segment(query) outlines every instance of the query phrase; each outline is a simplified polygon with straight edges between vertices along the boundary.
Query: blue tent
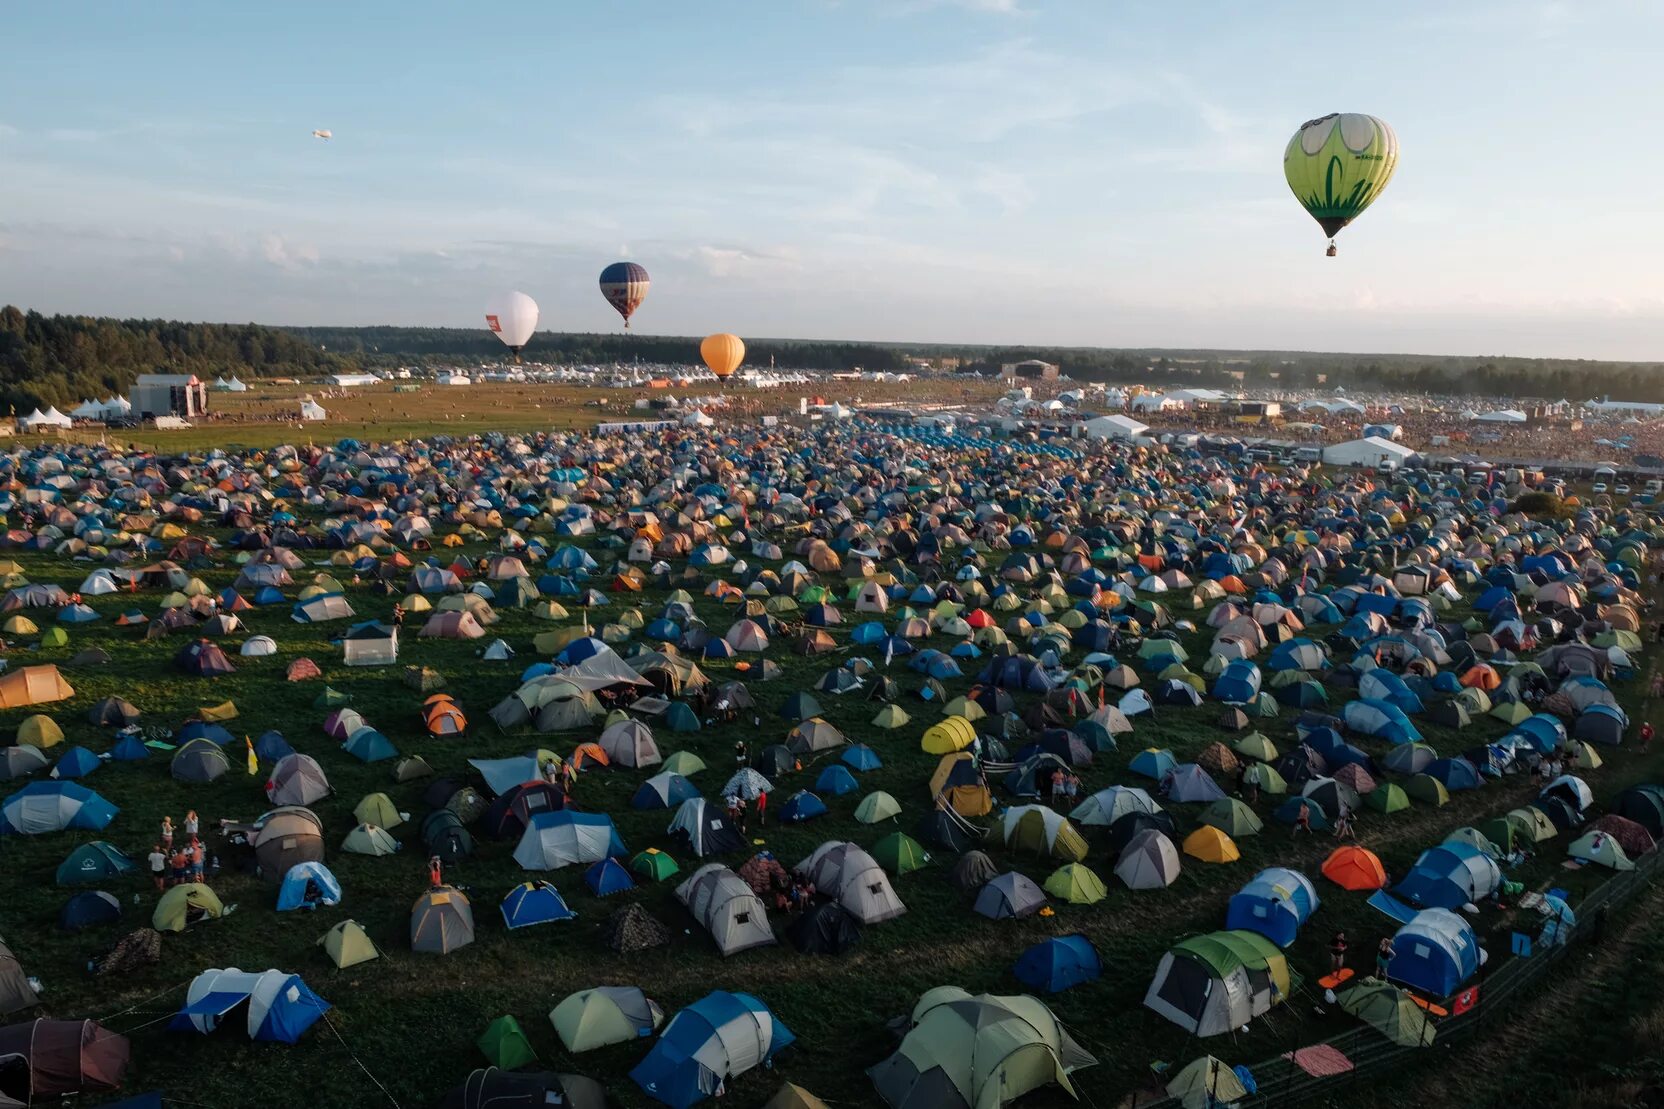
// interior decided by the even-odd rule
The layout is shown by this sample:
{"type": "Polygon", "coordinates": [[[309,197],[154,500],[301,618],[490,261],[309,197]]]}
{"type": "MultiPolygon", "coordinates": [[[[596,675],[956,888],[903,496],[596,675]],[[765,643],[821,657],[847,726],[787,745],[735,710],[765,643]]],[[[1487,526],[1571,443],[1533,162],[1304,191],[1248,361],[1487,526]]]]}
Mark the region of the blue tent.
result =
{"type": "Polygon", "coordinates": [[[1457,757],[1445,757],[1436,759],[1424,768],[1424,772],[1437,780],[1451,792],[1479,788],[1481,781],[1477,768],[1465,758],[1457,757]]]}
{"type": "Polygon", "coordinates": [[[714,991],[674,1015],[647,1056],[629,1072],[631,1079],[651,1097],[675,1109],[685,1109],[714,1095],[721,1083],[757,1065],[769,1065],[776,1054],[795,1041],[795,1037],[761,1001],[749,994],[714,991]]]}
{"type": "Polygon", "coordinates": [[[699,791],[685,776],[671,772],[662,772],[642,783],[631,798],[632,807],[638,809],[673,808],[678,806],[684,801],[699,796],[699,791]]]}
{"type": "Polygon", "coordinates": [[[129,762],[142,761],[148,758],[150,753],[142,740],[135,734],[129,734],[121,739],[112,750],[110,758],[114,761],[129,762]]]}
{"type": "Polygon", "coordinates": [[[1252,702],[1258,697],[1261,686],[1261,674],[1258,666],[1248,659],[1237,659],[1228,663],[1216,681],[1212,693],[1216,699],[1230,703],[1245,704],[1252,702]]]}
{"type": "Polygon", "coordinates": [[[1014,974],[1025,986],[1048,993],[1060,992],[1073,986],[1097,980],[1101,974],[1101,963],[1095,948],[1084,935],[1072,934],[1041,941],[1025,950],[1014,966],[1014,974]]]}
{"type": "Polygon", "coordinates": [[[1440,998],[1452,995],[1477,971],[1480,963],[1477,939],[1465,920],[1453,912],[1436,908],[1422,911],[1401,927],[1393,938],[1393,947],[1396,953],[1388,965],[1388,978],[1440,998]]]}
{"type": "Polygon", "coordinates": [[[1302,807],[1308,812],[1310,828],[1314,831],[1326,831],[1332,826],[1324,807],[1307,797],[1290,797],[1272,811],[1273,818],[1284,824],[1292,825],[1297,824],[1302,807]]]}
{"type": "Polygon", "coordinates": [[[1500,886],[1502,879],[1500,868],[1489,855],[1464,842],[1453,840],[1423,851],[1404,878],[1392,891],[1397,898],[1419,906],[1454,910],[1468,903],[1476,903],[1492,895],[1500,886]]]}
{"type": "Polygon", "coordinates": [[[71,897],[59,911],[59,928],[65,931],[77,932],[86,928],[113,922],[119,920],[122,914],[121,902],[111,894],[101,891],[84,891],[71,897]]]}
{"type": "Polygon", "coordinates": [[[851,640],[854,645],[869,646],[881,642],[888,637],[888,632],[881,622],[869,621],[854,628],[851,633],[851,640]]]}
{"type": "Polygon", "coordinates": [[[859,787],[849,769],[840,763],[832,763],[825,767],[818,776],[813,786],[814,790],[834,796],[843,796],[857,791],[859,787]]]}
{"type": "Polygon", "coordinates": [[[173,742],[181,746],[197,738],[206,738],[223,747],[235,743],[235,737],[229,730],[217,724],[193,721],[184,725],[177,734],[173,742]]]}
{"type": "Polygon", "coordinates": [[[136,869],[133,860],[114,845],[104,841],[93,841],[75,848],[58,867],[55,879],[59,886],[92,884],[126,875],[136,869]]]}
{"type": "Polygon", "coordinates": [[[800,790],[789,798],[781,808],[778,819],[783,823],[794,823],[803,822],[826,814],[828,810],[826,805],[814,794],[806,790],[800,790]]]}
{"type": "Polygon", "coordinates": [[[255,742],[254,748],[257,758],[263,761],[275,762],[295,752],[279,731],[269,730],[261,735],[255,742]]]}
{"type": "Polygon", "coordinates": [[[596,896],[604,897],[634,888],[636,883],[626,868],[614,858],[609,856],[590,866],[585,872],[584,881],[589,888],[596,896]]]}
{"type": "Polygon", "coordinates": [[[247,973],[236,970],[211,970],[203,972],[192,984],[188,996],[194,998],[173,1017],[168,1026],[170,1030],[209,1033],[215,1030],[226,1015],[241,1006],[247,1006],[249,1035],[252,1040],[293,1044],[332,1006],[309,988],[299,976],[272,970],[261,973],[247,973]]]}
{"type": "Polygon", "coordinates": [[[1399,707],[1390,702],[1363,698],[1348,703],[1342,710],[1342,717],[1347,727],[1357,732],[1397,744],[1419,741],[1423,737],[1399,707]]]}
{"type": "Polygon", "coordinates": [[[34,835],[70,829],[101,831],[107,826],[121,810],[93,791],[72,782],[31,782],[0,805],[0,834],[17,834],[34,835]]]}
{"type": "Polygon", "coordinates": [[[1300,928],[1320,904],[1314,885],[1303,874],[1287,868],[1275,867],[1261,871],[1228,902],[1226,929],[1252,931],[1285,948],[1292,944],[1300,928]]]}
{"type": "MultiPolygon", "coordinates": [[[[573,919],[578,915],[570,909],[554,886],[546,881],[530,881],[512,888],[501,903],[501,911],[506,925],[510,930],[551,922],[573,919]]],[[[615,860],[609,858],[603,861],[618,865],[615,860]]]]}
{"type": "Polygon", "coordinates": [[[100,766],[100,759],[93,753],[84,747],[77,745],[68,748],[59,759],[51,773],[52,777],[63,780],[72,780],[81,778],[89,774],[100,766]]]}
{"type": "Polygon", "coordinates": [[[398,753],[389,739],[374,728],[361,727],[349,737],[343,747],[344,751],[366,763],[370,763],[396,757],[398,753]]]}
{"type": "Polygon", "coordinates": [[[857,772],[866,772],[880,768],[882,764],[880,757],[872,748],[863,744],[855,744],[846,747],[840,756],[840,761],[844,763],[857,772]]]}
{"type": "Polygon", "coordinates": [[[1405,713],[1422,712],[1424,707],[1420,699],[1407,685],[1402,677],[1395,673],[1381,668],[1367,670],[1360,678],[1357,687],[1360,699],[1386,701],[1405,713]]]}
{"type": "Polygon", "coordinates": [[[339,904],[342,897],[342,890],[338,880],[327,866],[318,861],[306,861],[292,865],[284,875],[279,890],[276,911],[281,912],[290,911],[305,907],[316,907],[317,902],[327,905],[339,904]],[[315,898],[308,898],[309,885],[316,894],[315,898]]]}
{"type": "Polygon", "coordinates": [[[1159,781],[1176,768],[1177,763],[1171,752],[1166,749],[1156,749],[1152,748],[1141,751],[1135,755],[1129,764],[1129,771],[1159,781]]]}

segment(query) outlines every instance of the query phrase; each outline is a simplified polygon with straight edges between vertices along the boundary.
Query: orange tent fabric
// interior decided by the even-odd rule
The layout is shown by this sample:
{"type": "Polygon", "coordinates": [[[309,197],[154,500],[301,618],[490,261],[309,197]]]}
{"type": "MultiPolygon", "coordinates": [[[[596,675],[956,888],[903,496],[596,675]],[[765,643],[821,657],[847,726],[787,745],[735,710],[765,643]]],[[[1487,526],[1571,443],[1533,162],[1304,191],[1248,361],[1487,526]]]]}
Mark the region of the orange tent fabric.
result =
{"type": "Polygon", "coordinates": [[[1487,664],[1478,664],[1469,668],[1460,678],[1460,682],[1464,687],[1481,689],[1487,692],[1492,691],[1499,687],[1501,681],[1496,671],[1487,664]]]}
{"type": "Polygon", "coordinates": [[[18,708],[66,699],[74,696],[74,690],[61,675],[55,665],[25,666],[0,677],[0,708],[18,708]]]}
{"type": "Polygon", "coordinates": [[[1345,889],[1354,891],[1379,890],[1387,885],[1387,877],[1382,863],[1374,853],[1365,848],[1354,846],[1343,846],[1333,851],[1321,866],[1322,875],[1345,889]]]}

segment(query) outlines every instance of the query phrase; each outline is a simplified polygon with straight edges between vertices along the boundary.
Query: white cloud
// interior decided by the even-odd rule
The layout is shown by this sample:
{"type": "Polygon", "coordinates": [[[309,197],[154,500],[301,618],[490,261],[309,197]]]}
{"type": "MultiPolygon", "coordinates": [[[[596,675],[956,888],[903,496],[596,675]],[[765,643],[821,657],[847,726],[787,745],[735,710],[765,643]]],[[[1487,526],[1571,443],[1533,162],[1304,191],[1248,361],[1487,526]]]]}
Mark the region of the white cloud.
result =
{"type": "Polygon", "coordinates": [[[261,253],[265,260],[278,268],[290,271],[295,271],[307,266],[317,265],[320,254],[315,246],[304,243],[291,243],[282,236],[274,233],[269,233],[261,237],[260,244],[261,253]]]}

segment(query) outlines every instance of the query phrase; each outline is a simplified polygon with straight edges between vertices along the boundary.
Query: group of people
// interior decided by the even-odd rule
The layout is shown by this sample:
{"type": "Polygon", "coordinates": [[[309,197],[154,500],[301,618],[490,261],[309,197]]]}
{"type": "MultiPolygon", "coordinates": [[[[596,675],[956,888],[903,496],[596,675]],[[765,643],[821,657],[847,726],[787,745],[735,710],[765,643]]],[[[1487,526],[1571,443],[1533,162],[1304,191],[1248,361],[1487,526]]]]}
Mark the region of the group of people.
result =
{"type": "MultiPolygon", "coordinates": [[[[743,798],[737,795],[730,795],[727,799],[727,819],[743,838],[749,836],[748,815],[749,811],[743,798]]],[[[766,823],[766,815],[768,796],[767,792],[759,792],[755,801],[755,813],[760,828],[766,823]]]]}
{"type": "Polygon", "coordinates": [[[200,822],[195,810],[189,810],[177,832],[171,816],[162,817],[159,837],[148,856],[149,869],[156,889],[160,892],[177,885],[204,882],[211,872],[219,869],[218,857],[210,855],[200,837],[200,822]]]}

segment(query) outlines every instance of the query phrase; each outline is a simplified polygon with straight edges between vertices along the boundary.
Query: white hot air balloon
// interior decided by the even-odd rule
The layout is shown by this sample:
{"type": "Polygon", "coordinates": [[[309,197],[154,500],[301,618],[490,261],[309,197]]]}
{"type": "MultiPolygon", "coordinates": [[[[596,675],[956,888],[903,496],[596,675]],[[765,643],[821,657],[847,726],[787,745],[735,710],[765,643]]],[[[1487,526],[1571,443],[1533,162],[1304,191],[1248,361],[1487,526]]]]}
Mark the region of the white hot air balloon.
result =
{"type": "Polygon", "coordinates": [[[520,361],[520,351],[529,340],[536,328],[539,317],[539,308],[534,300],[522,292],[515,291],[489,304],[486,313],[486,322],[489,329],[514,352],[516,364],[520,361]]]}
{"type": "Polygon", "coordinates": [[[313,137],[327,141],[332,139],[332,132],[327,129],[314,129],[311,133],[313,137]]]}

